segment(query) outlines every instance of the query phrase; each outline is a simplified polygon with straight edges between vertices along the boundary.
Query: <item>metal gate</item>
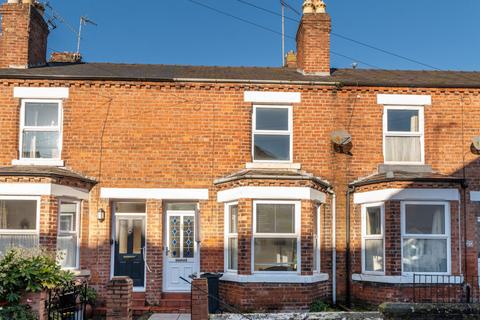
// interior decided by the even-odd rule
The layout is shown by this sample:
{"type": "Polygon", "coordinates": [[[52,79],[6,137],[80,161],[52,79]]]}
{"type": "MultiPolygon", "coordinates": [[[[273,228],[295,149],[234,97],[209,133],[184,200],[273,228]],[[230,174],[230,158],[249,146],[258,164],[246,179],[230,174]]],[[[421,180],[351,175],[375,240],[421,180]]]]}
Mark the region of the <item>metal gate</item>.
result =
{"type": "Polygon", "coordinates": [[[88,284],[86,281],[78,282],[72,287],[59,289],[53,289],[48,292],[46,304],[47,320],[85,320],[85,300],[88,284]]]}

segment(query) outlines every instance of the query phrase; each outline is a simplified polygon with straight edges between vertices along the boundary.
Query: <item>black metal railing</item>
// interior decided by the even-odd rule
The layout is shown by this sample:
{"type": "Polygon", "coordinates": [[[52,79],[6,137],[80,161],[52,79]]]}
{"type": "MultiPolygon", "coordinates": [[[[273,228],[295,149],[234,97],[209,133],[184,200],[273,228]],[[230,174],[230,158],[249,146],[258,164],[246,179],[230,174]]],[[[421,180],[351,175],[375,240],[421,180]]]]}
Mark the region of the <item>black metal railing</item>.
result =
{"type": "Polygon", "coordinates": [[[463,276],[447,275],[413,274],[413,302],[418,303],[480,303],[479,280],[478,276],[469,277],[467,280],[463,276]]]}
{"type": "Polygon", "coordinates": [[[87,281],[79,280],[72,286],[66,288],[49,290],[46,303],[47,319],[50,320],[85,320],[85,301],[88,285],[87,281]]]}

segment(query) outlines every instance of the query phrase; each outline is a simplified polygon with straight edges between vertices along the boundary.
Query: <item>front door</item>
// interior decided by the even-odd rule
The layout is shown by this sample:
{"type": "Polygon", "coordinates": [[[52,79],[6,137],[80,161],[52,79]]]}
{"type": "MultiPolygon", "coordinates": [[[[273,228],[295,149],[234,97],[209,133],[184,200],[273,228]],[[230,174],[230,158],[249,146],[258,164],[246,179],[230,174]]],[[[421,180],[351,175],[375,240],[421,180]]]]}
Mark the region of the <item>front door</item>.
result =
{"type": "Polygon", "coordinates": [[[115,220],[114,259],[114,276],[129,276],[133,281],[133,287],[144,287],[145,267],[144,257],[145,245],[145,221],[144,217],[139,217],[117,216],[115,220]]]}
{"type": "Polygon", "coordinates": [[[165,274],[164,291],[171,292],[185,292],[190,291],[190,284],[181,279],[182,277],[188,280],[190,275],[197,271],[197,261],[198,257],[197,246],[195,240],[195,211],[167,211],[166,218],[166,234],[164,255],[165,267],[165,274]]]}

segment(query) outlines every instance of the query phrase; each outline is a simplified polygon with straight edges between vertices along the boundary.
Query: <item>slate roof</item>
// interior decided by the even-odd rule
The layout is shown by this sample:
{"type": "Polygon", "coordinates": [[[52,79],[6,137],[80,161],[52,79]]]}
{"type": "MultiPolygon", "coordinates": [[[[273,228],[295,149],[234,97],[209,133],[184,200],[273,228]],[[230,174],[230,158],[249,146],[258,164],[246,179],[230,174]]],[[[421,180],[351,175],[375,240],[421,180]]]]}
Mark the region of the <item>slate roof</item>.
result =
{"type": "Polygon", "coordinates": [[[56,167],[44,166],[19,166],[14,166],[0,167],[0,176],[25,176],[40,177],[63,178],[71,178],[79,180],[85,182],[95,184],[98,182],[96,180],[75,172],[68,169],[56,167]]]}
{"type": "Polygon", "coordinates": [[[220,184],[235,181],[246,179],[265,179],[288,180],[309,180],[317,183],[321,185],[326,188],[330,188],[330,183],[309,173],[302,171],[298,170],[280,169],[243,169],[239,171],[226,176],[215,180],[213,184],[220,184]]]}
{"type": "Polygon", "coordinates": [[[423,87],[454,88],[480,88],[480,72],[442,71],[421,71],[362,69],[332,69],[331,76],[306,76],[295,70],[286,68],[262,67],[229,67],[207,66],[168,65],[97,63],[80,63],[76,64],[51,64],[47,66],[27,69],[0,69],[0,79],[12,78],[17,79],[54,79],[77,80],[106,80],[139,81],[183,81],[187,80],[196,81],[205,80],[223,82],[267,82],[328,83],[337,85],[356,86],[423,87]]]}
{"type": "Polygon", "coordinates": [[[415,172],[393,171],[381,173],[371,175],[357,180],[351,183],[350,185],[355,187],[385,182],[400,181],[423,182],[444,182],[463,183],[464,179],[460,177],[449,176],[433,172],[415,172]]]}

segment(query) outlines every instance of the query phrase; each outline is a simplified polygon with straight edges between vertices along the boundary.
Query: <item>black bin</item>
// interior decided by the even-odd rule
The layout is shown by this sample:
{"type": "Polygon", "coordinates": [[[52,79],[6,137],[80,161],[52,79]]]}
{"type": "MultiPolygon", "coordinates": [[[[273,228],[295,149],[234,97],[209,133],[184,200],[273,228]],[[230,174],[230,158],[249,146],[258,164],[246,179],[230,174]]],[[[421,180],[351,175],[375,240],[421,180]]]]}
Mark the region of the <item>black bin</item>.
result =
{"type": "Polygon", "coordinates": [[[208,283],[208,291],[209,295],[208,300],[208,305],[209,313],[215,313],[219,310],[220,306],[219,299],[219,279],[224,275],[220,273],[205,273],[200,276],[202,278],[206,278],[208,283]]]}

